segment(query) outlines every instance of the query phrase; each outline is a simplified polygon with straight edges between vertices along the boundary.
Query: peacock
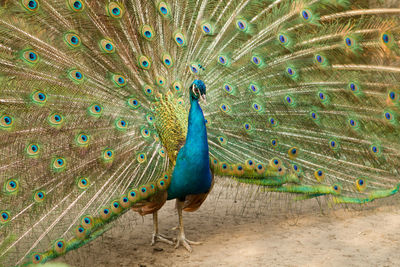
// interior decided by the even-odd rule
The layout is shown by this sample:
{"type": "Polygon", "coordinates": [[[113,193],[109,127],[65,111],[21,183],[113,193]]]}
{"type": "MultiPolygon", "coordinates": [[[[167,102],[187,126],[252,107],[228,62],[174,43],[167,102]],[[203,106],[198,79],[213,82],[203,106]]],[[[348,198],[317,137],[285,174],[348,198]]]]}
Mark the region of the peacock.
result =
{"type": "Polygon", "coordinates": [[[34,263],[44,263],[90,242],[108,230],[116,219],[131,210],[142,215],[152,214],[154,225],[151,243],[162,241],[191,251],[196,242],[186,239],[181,211],[196,211],[206,199],[216,180],[225,178],[241,184],[251,184],[265,192],[293,195],[295,200],[327,197],[333,204],[360,205],[397,194],[400,186],[400,86],[400,6],[396,1],[336,0],[121,0],[114,1],[74,0],[1,0],[0,8],[0,266],[24,266],[34,263]],[[175,241],[159,233],[157,212],[167,200],[176,199],[179,232],[175,241]]]}

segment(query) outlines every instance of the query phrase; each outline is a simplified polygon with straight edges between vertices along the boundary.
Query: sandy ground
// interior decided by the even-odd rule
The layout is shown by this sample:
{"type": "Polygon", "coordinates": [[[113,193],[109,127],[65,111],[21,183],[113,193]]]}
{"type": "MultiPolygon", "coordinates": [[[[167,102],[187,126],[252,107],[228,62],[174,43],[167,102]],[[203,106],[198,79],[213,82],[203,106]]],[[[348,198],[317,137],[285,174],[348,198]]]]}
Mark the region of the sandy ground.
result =
{"type": "MultiPolygon", "coordinates": [[[[162,242],[150,247],[152,227],[152,217],[147,215],[143,218],[134,213],[130,212],[117,221],[114,227],[100,238],[80,249],[69,253],[59,260],[73,266],[400,266],[400,199],[391,199],[392,205],[375,203],[364,208],[347,209],[342,207],[330,207],[329,201],[324,201],[320,206],[316,200],[294,202],[284,196],[263,193],[249,194],[254,188],[237,189],[224,185],[217,185],[208,199],[198,211],[193,213],[183,213],[187,238],[196,241],[201,241],[202,245],[194,246],[191,254],[183,248],[176,249],[162,242]]],[[[176,231],[171,230],[177,223],[177,215],[174,209],[174,201],[169,201],[159,214],[161,232],[171,237],[175,236],[176,231]]]]}

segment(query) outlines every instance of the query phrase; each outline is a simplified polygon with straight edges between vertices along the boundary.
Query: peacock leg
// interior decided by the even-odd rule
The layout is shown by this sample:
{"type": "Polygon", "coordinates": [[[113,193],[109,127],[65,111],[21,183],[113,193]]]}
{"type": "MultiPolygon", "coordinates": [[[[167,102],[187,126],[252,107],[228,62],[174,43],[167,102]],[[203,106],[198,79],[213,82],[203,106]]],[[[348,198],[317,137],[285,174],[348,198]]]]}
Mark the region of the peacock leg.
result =
{"type": "Polygon", "coordinates": [[[152,246],[158,241],[166,243],[172,245],[174,244],[174,242],[165,236],[161,234],[159,234],[158,223],[158,213],[157,211],[153,213],[153,224],[154,228],[152,236],[152,240],[151,244],[152,246]]]}
{"type": "Polygon", "coordinates": [[[202,243],[200,242],[196,242],[188,240],[185,236],[184,229],[182,213],[184,201],[179,201],[177,198],[176,205],[177,209],[179,218],[179,232],[177,238],[177,243],[175,247],[176,248],[178,248],[181,244],[190,252],[192,252],[192,249],[190,245],[199,245],[202,243]]]}

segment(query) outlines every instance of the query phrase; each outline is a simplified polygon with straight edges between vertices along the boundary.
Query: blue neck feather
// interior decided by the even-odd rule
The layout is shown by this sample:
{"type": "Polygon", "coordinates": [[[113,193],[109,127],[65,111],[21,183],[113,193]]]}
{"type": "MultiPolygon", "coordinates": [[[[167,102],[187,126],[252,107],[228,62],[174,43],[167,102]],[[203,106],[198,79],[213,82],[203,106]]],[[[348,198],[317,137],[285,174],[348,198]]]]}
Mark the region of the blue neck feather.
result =
{"type": "Polygon", "coordinates": [[[207,157],[208,161],[209,154],[208,145],[207,134],[204,115],[202,110],[199,104],[198,99],[191,98],[191,107],[189,113],[188,125],[188,129],[185,146],[189,146],[193,152],[195,150],[202,151],[202,156],[207,157]]]}
{"type": "Polygon", "coordinates": [[[175,167],[173,172],[171,184],[168,190],[168,199],[178,198],[183,199],[188,195],[206,193],[210,189],[211,183],[211,173],[209,163],[209,153],[205,121],[203,113],[197,99],[191,98],[191,105],[188,122],[188,130],[185,144],[179,151],[175,167]]]}

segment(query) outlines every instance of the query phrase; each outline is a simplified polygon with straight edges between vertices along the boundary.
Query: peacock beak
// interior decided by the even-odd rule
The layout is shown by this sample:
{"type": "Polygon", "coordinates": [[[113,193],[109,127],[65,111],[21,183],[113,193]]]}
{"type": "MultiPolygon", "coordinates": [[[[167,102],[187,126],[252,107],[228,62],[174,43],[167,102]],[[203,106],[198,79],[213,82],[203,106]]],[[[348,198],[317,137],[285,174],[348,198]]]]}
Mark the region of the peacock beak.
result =
{"type": "Polygon", "coordinates": [[[207,104],[206,97],[206,95],[205,94],[201,94],[200,96],[205,105],[207,104]]]}

